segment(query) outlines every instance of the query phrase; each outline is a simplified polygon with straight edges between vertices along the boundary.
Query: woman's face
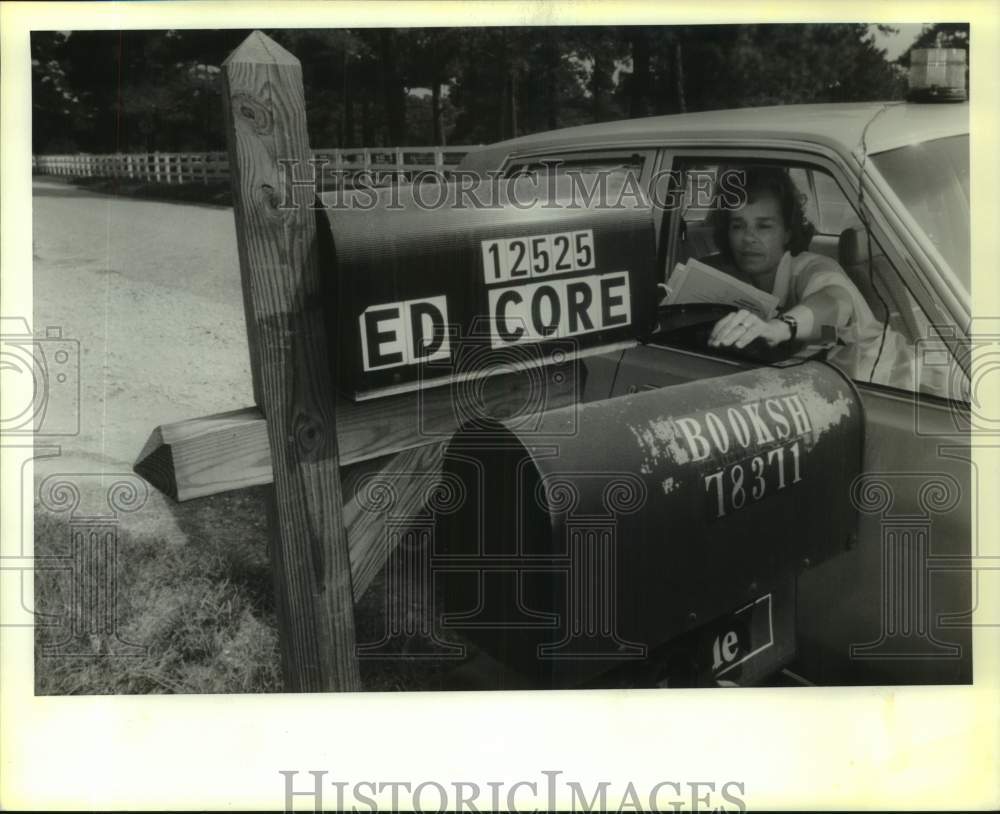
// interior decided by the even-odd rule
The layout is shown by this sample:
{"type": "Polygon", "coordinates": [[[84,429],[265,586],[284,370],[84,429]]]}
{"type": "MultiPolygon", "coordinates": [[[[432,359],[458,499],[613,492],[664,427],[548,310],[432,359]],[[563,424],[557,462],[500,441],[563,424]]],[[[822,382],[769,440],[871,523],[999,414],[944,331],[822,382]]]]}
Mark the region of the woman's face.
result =
{"type": "Polygon", "coordinates": [[[750,276],[764,275],[775,271],[792,236],[783,220],[778,199],[772,194],[764,194],[731,213],[729,224],[729,239],[732,255],[739,269],[750,276]]]}

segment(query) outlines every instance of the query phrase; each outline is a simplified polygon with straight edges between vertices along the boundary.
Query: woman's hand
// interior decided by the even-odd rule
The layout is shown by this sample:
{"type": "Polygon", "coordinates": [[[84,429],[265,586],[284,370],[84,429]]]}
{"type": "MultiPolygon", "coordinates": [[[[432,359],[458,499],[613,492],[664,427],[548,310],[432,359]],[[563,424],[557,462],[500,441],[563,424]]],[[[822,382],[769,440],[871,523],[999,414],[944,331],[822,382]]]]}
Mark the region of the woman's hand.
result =
{"type": "Polygon", "coordinates": [[[709,345],[715,347],[734,347],[741,349],[758,338],[763,338],[768,345],[773,346],[790,339],[791,335],[790,327],[784,322],[780,320],[765,321],[747,310],[741,309],[722,318],[716,323],[708,340],[709,345]]]}

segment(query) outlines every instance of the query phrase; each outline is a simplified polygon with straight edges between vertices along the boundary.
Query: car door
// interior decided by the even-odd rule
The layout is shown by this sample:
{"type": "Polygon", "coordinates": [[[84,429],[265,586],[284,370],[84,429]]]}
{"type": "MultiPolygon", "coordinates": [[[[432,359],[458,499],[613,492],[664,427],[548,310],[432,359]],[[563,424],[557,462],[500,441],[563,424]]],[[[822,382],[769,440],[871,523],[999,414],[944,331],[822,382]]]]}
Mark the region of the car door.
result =
{"type": "MultiPolygon", "coordinates": [[[[941,326],[946,311],[913,271],[916,262],[883,214],[859,197],[856,180],[834,154],[769,148],[765,150],[673,148],[657,152],[611,149],[510,159],[505,166],[509,172],[559,161],[559,166],[636,171],[652,200],[680,204],[653,211],[662,281],[676,260],[712,251],[704,201],[690,199],[704,184],[687,181],[691,167],[708,172],[722,164],[781,162],[788,166],[797,185],[808,198],[806,213],[819,228],[810,249],[839,259],[843,234],[849,229],[861,229],[859,245],[873,249],[855,271],[858,287],[908,339],[914,360],[914,375],[908,387],[854,377],[866,416],[863,473],[848,496],[858,515],[857,541],[839,556],[817,566],[806,567],[799,576],[797,606],[798,657],[790,673],[807,684],[962,683],[971,681],[971,640],[969,618],[974,601],[968,564],[971,546],[968,378],[957,358],[954,337],[963,338],[956,321],[941,326]],[[671,185],[681,185],[677,195],[669,195],[671,185]]],[[[582,399],[592,401],[732,373],[770,363],[757,357],[721,354],[691,341],[691,331],[659,334],[628,350],[587,358],[582,399]]]]}
{"type": "MultiPolygon", "coordinates": [[[[660,167],[673,167],[672,184],[690,167],[768,161],[785,162],[805,194],[824,192],[812,210],[820,228],[812,250],[832,254],[847,229],[859,228],[870,253],[858,272],[872,287],[869,294],[906,340],[913,357],[913,375],[896,382],[878,381],[851,371],[866,414],[863,471],[848,497],[858,513],[858,536],[848,551],[799,574],[797,607],[798,657],[790,671],[808,684],[961,683],[971,682],[971,637],[968,622],[973,602],[970,573],[954,564],[969,561],[971,506],[967,382],[947,335],[962,330],[955,324],[933,328],[922,303],[933,302],[931,292],[910,272],[913,262],[880,212],[859,201],[850,176],[832,157],[794,152],[739,150],[708,152],[694,149],[665,152],[660,167]],[[824,225],[821,212],[830,213],[824,225]]],[[[689,343],[690,331],[680,339],[662,335],[616,357],[591,360],[587,368],[594,382],[610,383],[610,396],[722,375],[767,362],[727,357],[689,343]]],[[[705,236],[688,201],[664,213],[666,242],[663,274],[695,244],[705,252],[705,236]]]]}
{"type": "Polygon", "coordinates": [[[969,379],[960,357],[969,340],[962,319],[951,317],[923,278],[935,269],[920,266],[919,257],[896,230],[891,215],[869,196],[870,204],[858,205],[857,178],[834,165],[819,174],[819,209],[837,224],[825,231],[856,228],[859,212],[871,230],[863,271],[886,284],[881,293],[900,313],[898,328],[912,340],[914,377],[906,384],[857,381],[867,417],[864,471],[851,496],[861,515],[856,549],[803,575],[799,584],[800,658],[797,666],[805,673],[819,676],[822,683],[968,683],[972,682],[971,613],[974,603],[971,570],[973,508],[976,500],[971,462],[969,379]]]}

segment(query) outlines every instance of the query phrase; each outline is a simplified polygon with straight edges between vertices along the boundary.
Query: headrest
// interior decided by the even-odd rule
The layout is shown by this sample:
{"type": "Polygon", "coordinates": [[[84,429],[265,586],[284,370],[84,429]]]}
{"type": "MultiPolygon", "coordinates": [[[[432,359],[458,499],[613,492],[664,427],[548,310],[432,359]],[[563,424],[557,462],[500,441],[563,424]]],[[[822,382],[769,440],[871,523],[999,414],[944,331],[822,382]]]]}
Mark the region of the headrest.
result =
{"type": "Polygon", "coordinates": [[[841,232],[838,243],[838,257],[840,265],[845,269],[851,266],[867,263],[868,257],[868,240],[866,235],[860,228],[848,227],[841,232]]]}

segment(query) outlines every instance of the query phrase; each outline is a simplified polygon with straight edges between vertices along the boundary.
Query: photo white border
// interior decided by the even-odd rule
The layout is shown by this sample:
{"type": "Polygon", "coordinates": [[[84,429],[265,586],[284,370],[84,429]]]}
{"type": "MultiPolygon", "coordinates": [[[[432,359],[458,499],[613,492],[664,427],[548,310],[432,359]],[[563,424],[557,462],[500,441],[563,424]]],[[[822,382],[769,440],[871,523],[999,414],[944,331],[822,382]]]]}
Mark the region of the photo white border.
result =
{"type": "MultiPolygon", "coordinates": [[[[1,627],[0,640],[0,806],[9,809],[279,809],[283,804],[283,770],[328,770],[330,780],[541,781],[541,770],[560,770],[577,782],[609,780],[618,792],[630,781],[639,789],[664,781],[742,781],[750,809],[858,808],[981,809],[1000,807],[1000,694],[996,627],[974,631],[975,685],[968,687],[545,692],[89,697],[34,697],[31,629],[1,627]]],[[[599,24],[845,21],[888,23],[971,20],[973,247],[977,314],[1000,315],[997,148],[1000,21],[994,2],[670,3],[524,3],[192,2],[37,4],[4,2],[0,8],[2,280],[0,312],[5,316],[31,315],[30,33],[30,29],[241,28],[524,24],[599,24]]],[[[3,453],[2,554],[31,551],[32,525],[10,510],[20,477],[3,453]]],[[[983,499],[980,552],[998,554],[997,504],[983,499]]],[[[997,475],[979,455],[980,495],[1000,494],[997,475]]],[[[999,596],[983,596],[976,618],[997,620],[999,596]]],[[[996,375],[988,399],[997,404],[996,375]]],[[[298,806],[311,810],[311,800],[299,798],[298,806]]]]}

